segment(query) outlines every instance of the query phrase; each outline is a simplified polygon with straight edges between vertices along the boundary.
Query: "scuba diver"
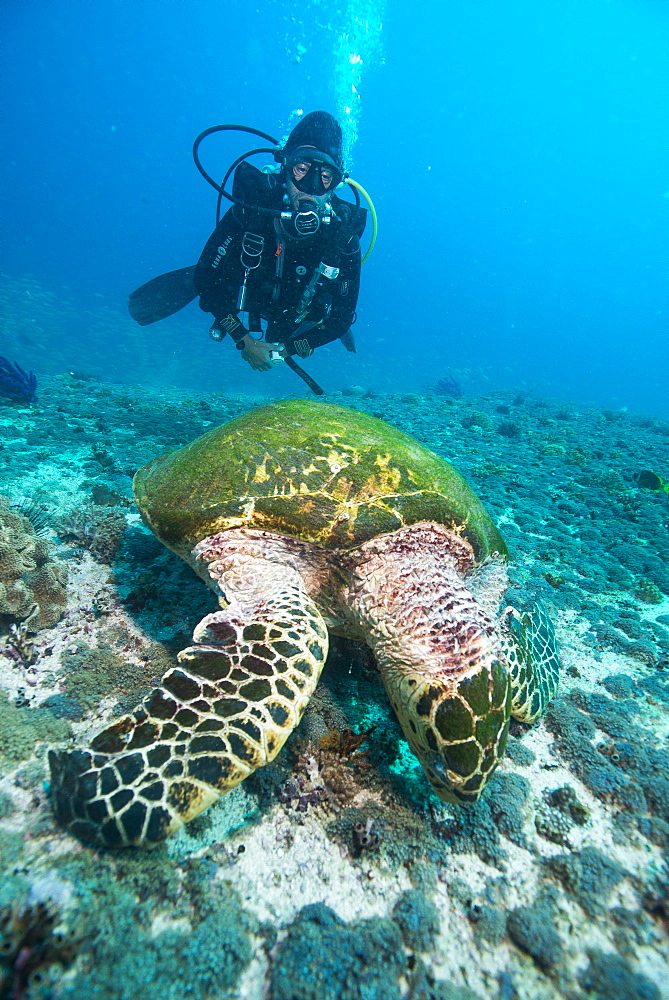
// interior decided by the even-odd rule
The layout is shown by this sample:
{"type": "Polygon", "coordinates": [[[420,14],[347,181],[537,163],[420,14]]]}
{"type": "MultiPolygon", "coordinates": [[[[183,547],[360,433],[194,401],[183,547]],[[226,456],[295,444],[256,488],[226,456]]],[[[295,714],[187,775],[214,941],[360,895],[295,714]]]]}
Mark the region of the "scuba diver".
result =
{"type": "Polygon", "coordinates": [[[343,139],[340,125],[329,112],[314,111],[300,119],[281,148],[272,137],[245,126],[214,126],[196,138],[193,154],[200,173],[218,190],[217,224],[196,265],[157,277],[130,295],[129,312],[142,326],[172,314],[199,295],[199,306],[214,317],[209,333],[217,342],[229,335],[243,358],[256,371],[265,371],[284,361],[318,394],[324,392],[293,359],[309,357],[315,349],[339,338],[347,350],[356,352],[352,333],[359,288],[361,260],[360,239],[365,228],[367,211],[360,207],[360,190],[372,209],[375,239],[376,221],[372,203],[363,188],[345,174],[342,153],[343,139]],[[211,133],[223,130],[250,131],[274,143],[274,148],[255,149],[234,161],[220,186],[204,171],[198,156],[199,143],[211,133]],[[249,156],[270,151],[278,165],[261,171],[246,161],[249,156]],[[354,192],[355,204],[338,197],[335,190],[344,181],[354,192]],[[234,204],[218,222],[222,196],[234,204]],[[232,194],[226,192],[225,184],[234,170],[232,194]]]}

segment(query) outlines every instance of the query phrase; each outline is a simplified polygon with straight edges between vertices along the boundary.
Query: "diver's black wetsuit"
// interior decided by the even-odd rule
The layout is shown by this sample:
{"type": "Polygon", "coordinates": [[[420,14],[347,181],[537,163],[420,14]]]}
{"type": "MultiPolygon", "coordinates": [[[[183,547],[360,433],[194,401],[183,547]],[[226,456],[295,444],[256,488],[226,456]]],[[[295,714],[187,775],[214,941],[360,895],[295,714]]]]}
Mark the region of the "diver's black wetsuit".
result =
{"type": "MultiPolygon", "coordinates": [[[[365,227],[366,211],[332,195],[333,218],[329,224],[322,223],[314,236],[293,238],[285,234],[278,217],[234,205],[221,220],[203,250],[194,275],[194,283],[200,295],[200,308],[213,314],[221,330],[229,333],[237,343],[248,331],[237,323],[239,295],[245,273],[245,265],[259,263],[248,273],[243,311],[248,313],[250,332],[260,331],[260,318],[269,321],[265,338],[268,342],[285,344],[288,354],[306,357],[316,348],[345,335],[353,322],[358,295],[361,259],[359,239],[365,227]],[[320,264],[339,271],[327,270],[325,274],[319,271],[320,264]],[[242,252],[245,235],[250,254],[242,252]],[[309,288],[314,296],[309,300],[309,288]]],[[[263,173],[243,162],[236,170],[232,194],[246,203],[282,210],[283,188],[277,175],[263,173]]]]}

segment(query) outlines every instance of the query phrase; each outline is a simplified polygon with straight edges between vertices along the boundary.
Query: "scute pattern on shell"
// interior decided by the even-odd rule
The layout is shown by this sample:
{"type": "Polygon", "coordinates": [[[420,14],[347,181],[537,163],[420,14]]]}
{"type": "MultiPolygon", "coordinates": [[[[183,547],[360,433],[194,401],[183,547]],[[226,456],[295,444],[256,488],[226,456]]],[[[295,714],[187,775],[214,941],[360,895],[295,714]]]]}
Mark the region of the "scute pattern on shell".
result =
{"type": "Polygon", "coordinates": [[[205,434],[191,444],[155,459],[136,474],[134,484],[136,499],[147,523],[163,542],[183,557],[203,538],[234,527],[256,528],[296,537],[328,549],[350,548],[371,538],[423,520],[442,523],[469,539],[479,561],[494,552],[506,555],[505,543],[480,501],[459,473],[447,462],[404,433],[369,415],[343,407],[304,400],[286,400],[247,413],[205,434]]]}

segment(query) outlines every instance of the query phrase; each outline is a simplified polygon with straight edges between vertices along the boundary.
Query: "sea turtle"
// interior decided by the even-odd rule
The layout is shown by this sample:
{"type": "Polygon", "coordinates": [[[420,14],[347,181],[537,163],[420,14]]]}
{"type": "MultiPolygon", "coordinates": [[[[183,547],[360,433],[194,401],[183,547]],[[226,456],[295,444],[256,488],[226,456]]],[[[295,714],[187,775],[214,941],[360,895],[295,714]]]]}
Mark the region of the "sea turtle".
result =
{"type": "Polygon", "coordinates": [[[273,759],[299,721],[319,679],[328,650],[328,630],[369,644],[398,720],[434,791],[443,801],[475,802],[505,751],[510,716],[529,722],[542,715],[557,686],[558,658],[551,622],[541,609],[529,615],[498,609],[507,584],[505,543],[478,498],[451,465],[407,435],[380,420],[345,407],[313,401],[287,400],[255,409],[158,458],[136,472],[135,497],[145,522],[163,543],[188,562],[216,593],[221,609],[205,617],[195,629],[192,641],[140,708],[105,727],[86,748],[50,753],[51,795],[58,820],[80,839],[108,846],[155,845],[257,769],[273,759]]]}

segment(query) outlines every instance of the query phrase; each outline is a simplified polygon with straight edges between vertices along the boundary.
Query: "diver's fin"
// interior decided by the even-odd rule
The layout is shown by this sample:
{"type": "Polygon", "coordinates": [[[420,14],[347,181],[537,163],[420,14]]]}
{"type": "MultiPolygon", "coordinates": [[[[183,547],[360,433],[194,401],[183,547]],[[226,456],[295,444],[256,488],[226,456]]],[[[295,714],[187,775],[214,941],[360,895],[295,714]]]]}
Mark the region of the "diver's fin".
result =
{"type": "Polygon", "coordinates": [[[339,339],[347,351],[353,353],[357,353],[355,341],[353,333],[350,327],[345,333],[341,335],[339,339]]]}
{"type": "Polygon", "coordinates": [[[193,281],[196,264],[157,276],[130,294],[128,302],[129,311],[133,319],[142,326],[150,324],[174,314],[192,301],[198,294],[193,281]]]}

